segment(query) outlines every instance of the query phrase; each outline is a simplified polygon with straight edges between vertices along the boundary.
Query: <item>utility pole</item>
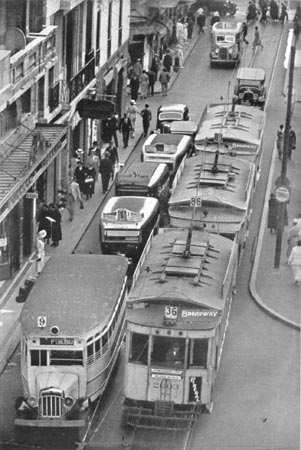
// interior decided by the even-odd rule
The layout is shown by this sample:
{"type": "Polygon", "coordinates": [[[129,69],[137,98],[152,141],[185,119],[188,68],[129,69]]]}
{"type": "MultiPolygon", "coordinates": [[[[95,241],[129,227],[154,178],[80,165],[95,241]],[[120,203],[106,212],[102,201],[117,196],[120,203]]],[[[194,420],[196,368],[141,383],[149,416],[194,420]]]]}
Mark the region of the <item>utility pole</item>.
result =
{"type": "Polygon", "coordinates": [[[295,59],[295,34],[293,37],[290,55],[289,75],[287,99],[287,108],[285,125],[283,154],[282,158],[281,175],[275,180],[276,189],[275,194],[276,198],[279,202],[277,232],[275,253],[274,268],[279,268],[280,264],[282,241],[282,237],[284,225],[284,221],[286,209],[286,205],[289,199],[290,192],[289,187],[290,182],[287,176],[287,165],[288,153],[289,135],[291,118],[293,86],[293,82],[295,59]]]}

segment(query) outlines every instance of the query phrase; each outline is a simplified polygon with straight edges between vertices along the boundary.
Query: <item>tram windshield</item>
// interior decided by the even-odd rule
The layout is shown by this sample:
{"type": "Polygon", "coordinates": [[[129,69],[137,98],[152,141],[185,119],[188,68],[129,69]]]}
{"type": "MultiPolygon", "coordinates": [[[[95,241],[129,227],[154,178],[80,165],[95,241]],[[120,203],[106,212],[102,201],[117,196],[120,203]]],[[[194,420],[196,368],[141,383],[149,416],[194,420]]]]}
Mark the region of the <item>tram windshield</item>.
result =
{"type": "Polygon", "coordinates": [[[51,366],[58,365],[62,366],[79,365],[83,365],[83,351],[53,350],[30,350],[31,362],[31,366],[47,366],[47,365],[51,366]]]}

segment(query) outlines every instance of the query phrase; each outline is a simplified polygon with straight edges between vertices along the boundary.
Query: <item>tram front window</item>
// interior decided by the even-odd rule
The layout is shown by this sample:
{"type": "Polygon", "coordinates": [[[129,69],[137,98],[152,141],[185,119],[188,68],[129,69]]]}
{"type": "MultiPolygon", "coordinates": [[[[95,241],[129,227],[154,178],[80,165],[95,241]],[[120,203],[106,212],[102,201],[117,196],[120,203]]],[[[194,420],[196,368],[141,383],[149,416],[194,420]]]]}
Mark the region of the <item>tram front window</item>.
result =
{"type": "Polygon", "coordinates": [[[149,336],[147,335],[136,333],[132,333],[131,339],[131,343],[129,359],[130,362],[137,363],[145,365],[147,365],[148,345],[149,340],[149,336]]]}
{"type": "Polygon", "coordinates": [[[151,359],[152,364],[163,366],[168,366],[183,367],[184,363],[185,345],[185,339],[174,339],[158,337],[155,336],[153,339],[153,349],[151,359]]]}
{"type": "Polygon", "coordinates": [[[75,351],[55,350],[51,350],[50,353],[50,365],[83,365],[83,356],[82,351],[75,351]]]}
{"type": "Polygon", "coordinates": [[[196,366],[200,367],[207,368],[207,364],[208,344],[208,339],[202,338],[204,339],[198,339],[190,340],[189,343],[189,366],[196,366]]]}

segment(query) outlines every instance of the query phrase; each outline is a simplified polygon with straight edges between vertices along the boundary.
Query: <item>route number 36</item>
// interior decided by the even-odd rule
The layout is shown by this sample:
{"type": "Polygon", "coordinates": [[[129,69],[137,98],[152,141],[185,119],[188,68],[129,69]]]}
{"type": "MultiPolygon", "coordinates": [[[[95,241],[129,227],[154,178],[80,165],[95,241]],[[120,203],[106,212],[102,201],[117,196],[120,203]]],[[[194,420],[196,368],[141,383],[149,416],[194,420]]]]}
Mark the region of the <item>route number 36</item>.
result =
{"type": "Polygon", "coordinates": [[[191,197],[190,202],[190,206],[193,207],[201,207],[201,197],[191,197]]]}
{"type": "Polygon", "coordinates": [[[38,316],[37,321],[37,326],[41,328],[42,328],[46,327],[47,321],[47,317],[45,316],[38,316]]]}
{"type": "Polygon", "coordinates": [[[178,308],[175,306],[165,306],[165,318],[168,319],[177,319],[178,313],[178,308]]]}

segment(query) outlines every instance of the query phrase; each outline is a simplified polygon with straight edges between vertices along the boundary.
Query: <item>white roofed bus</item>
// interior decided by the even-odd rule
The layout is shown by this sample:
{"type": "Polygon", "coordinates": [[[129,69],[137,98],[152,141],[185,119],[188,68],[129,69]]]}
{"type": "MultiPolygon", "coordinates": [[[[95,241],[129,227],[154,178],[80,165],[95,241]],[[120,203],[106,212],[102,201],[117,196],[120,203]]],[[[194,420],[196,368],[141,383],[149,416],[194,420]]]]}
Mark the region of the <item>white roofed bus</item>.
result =
{"type": "Polygon", "coordinates": [[[138,260],[145,244],[151,232],[158,230],[160,215],[159,202],[156,198],[135,196],[123,196],[121,197],[111,197],[106,203],[101,213],[99,229],[101,246],[102,252],[106,254],[122,254],[133,259],[134,261],[138,260]]]}
{"type": "Polygon", "coordinates": [[[125,305],[127,297],[127,275],[128,263],[127,258],[120,256],[86,255],[75,254],[66,256],[53,256],[47,261],[43,270],[36,281],[24,305],[21,315],[21,369],[24,397],[16,400],[18,416],[15,422],[18,432],[29,432],[27,427],[56,428],[78,428],[84,434],[89,404],[102,395],[108,383],[124,337],[125,327],[125,305]]]}
{"type": "Polygon", "coordinates": [[[265,111],[247,106],[224,103],[225,104],[210,104],[206,106],[202,115],[199,128],[195,140],[195,150],[197,155],[199,152],[206,153],[214,153],[218,150],[220,154],[236,157],[253,162],[259,175],[260,171],[262,146],[263,137],[266,115],[265,111]]]}
{"type": "Polygon", "coordinates": [[[237,264],[237,246],[235,242],[222,236],[196,230],[192,231],[176,229],[166,229],[149,240],[134,273],[133,284],[128,300],[126,317],[127,323],[124,386],[124,395],[128,424],[137,427],[149,427],[175,429],[187,429],[195,419],[199,410],[212,411],[214,386],[220,362],[226,331],[228,325],[233,292],[235,284],[237,264]]]}
{"type": "Polygon", "coordinates": [[[171,180],[175,174],[181,162],[185,155],[190,156],[194,149],[192,137],[187,135],[175,134],[151,134],[144,143],[142,147],[141,160],[147,162],[158,162],[167,164],[170,172],[171,180]]]}

